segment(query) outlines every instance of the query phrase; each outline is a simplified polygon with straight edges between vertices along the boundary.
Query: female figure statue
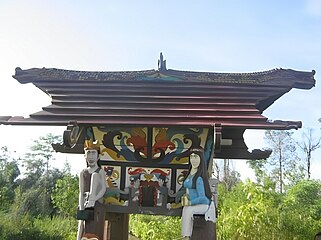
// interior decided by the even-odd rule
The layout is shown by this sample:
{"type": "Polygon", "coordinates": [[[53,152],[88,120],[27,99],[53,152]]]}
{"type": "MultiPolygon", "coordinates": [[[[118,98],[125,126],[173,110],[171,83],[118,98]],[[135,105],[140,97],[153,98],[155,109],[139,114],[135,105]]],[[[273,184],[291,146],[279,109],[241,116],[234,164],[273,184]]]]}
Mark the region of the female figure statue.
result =
{"type": "Polygon", "coordinates": [[[209,184],[208,179],[208,174],[204,157],[203,149],[192,149],[190,157],[190,166],[188,175],[183,184],[186,190],[186,194],[182,197],[181,202],[183,207],[182,218],[182,223],[181,234],[184,239],[188,239],[191,237],[193,228],[193,214],[206,214],[206,220],[215,220],[215,209],[213,208],[212,195],[209,184]],[[208,218],[208,214],[213,215],[208,218]]]}

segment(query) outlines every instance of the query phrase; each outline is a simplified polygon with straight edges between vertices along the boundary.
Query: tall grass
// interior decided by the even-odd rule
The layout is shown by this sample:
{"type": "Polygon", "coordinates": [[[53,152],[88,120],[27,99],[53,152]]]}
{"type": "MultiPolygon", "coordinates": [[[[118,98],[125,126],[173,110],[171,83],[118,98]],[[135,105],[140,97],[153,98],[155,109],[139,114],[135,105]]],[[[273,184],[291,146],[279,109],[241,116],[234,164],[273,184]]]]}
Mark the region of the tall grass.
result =
{"type": "Polygon", "coordinates": [[[72,220],[62,217],[57,217],[33,218],[28,215],[18,216],[14,216],[13,214],[9,213],[0,212],[0,240],[10,240],[14,239],[19,240],[31,240],[29,239],[38,240],[68,240],[75,239],[77,230],[77,224],[76,220],[72,220]]]}

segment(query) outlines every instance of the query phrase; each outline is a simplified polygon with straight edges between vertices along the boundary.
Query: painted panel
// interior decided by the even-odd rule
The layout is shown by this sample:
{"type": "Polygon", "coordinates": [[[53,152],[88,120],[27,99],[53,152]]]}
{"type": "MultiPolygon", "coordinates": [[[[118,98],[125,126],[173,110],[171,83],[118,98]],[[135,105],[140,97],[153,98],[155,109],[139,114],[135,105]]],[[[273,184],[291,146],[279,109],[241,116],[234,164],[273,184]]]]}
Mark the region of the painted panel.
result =
{"type": "Polygon", "coordinates": [[[114,127],[94,126],[86,129],[86,138],[95,140],[100,144],[101,156],[101,160],[115,161],[148,163],[163,164],[188,164],[189,150],[195,148],[203,148],[205,151],[205,159],[208,161],[211,152],[213,140],[213,136],[209,128],[159,128],[135,127],[131,128],[127,127],[114,127]]]}

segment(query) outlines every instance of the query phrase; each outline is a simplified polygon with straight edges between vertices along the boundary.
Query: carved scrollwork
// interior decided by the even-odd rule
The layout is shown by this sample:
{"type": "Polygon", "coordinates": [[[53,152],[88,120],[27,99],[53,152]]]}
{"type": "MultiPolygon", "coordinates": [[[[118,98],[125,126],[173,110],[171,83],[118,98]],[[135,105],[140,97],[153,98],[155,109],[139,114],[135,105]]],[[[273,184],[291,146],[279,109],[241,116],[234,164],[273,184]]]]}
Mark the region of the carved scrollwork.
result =
{"type": "Polygon", "coordinates": [[[111,132],[107,132],[103,137],[103,145],[107,148],[111,149],[113,151],[117,154],[117,157],[120,157],[122,154],[120,150],[119,151],[115,145],[114,140],[115,136],[118,140],[122,139],[123,135],[120,131],[109,131],[111,132]]]}
{"type": "Polygon", "coordinates": [[[77,122],[70,122],[67,127],[63,134],[63,142],[66,147],[73,148],[76,144],[81,132],[79,127],[77,124],[77,122]]]}
{"type": "Polygon", "coordinates": [[[189,144],[190,142],[190,147],[185,151],[179,155],[178,154],[177,159],[182,159],[180,158],[188,157],[191,153],[191,149],[203,148],[200,146],[201,140],[197,135],[193,134],[185,134],[184,137],[183,141],[185,144],[189,144]]]}

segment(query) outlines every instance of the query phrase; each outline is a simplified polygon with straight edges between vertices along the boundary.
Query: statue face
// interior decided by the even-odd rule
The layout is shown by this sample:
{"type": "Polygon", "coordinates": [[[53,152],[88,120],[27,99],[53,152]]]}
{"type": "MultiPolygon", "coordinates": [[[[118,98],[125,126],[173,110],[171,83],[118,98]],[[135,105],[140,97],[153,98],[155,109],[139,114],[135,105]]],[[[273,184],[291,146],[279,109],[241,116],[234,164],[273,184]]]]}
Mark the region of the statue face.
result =
{"type": "Polygon", "coordinates": [[[192,168],[198,168],[200,164],[200,156],[198,154],[192,153],[190,156],[190,162],[192,166],[192,168]]]}
{"type": "Polygon", "coordinates": [[[85,151],[85,158],[89,166],[92,166],[96,164],[98,160],[98,154],[97,150],[91,149],[89,149],[85,151]]]}

